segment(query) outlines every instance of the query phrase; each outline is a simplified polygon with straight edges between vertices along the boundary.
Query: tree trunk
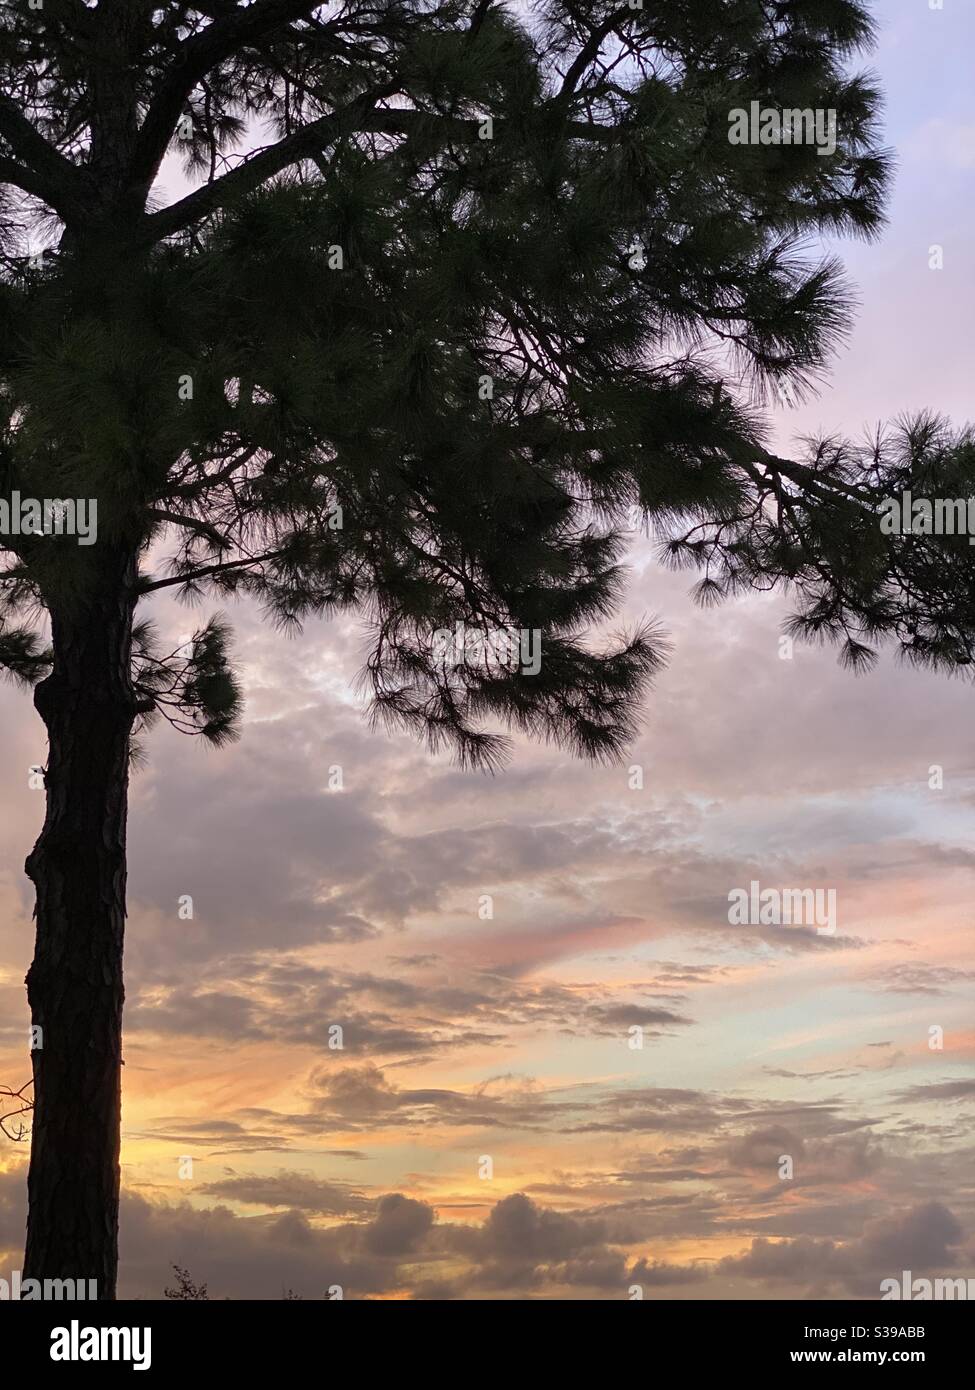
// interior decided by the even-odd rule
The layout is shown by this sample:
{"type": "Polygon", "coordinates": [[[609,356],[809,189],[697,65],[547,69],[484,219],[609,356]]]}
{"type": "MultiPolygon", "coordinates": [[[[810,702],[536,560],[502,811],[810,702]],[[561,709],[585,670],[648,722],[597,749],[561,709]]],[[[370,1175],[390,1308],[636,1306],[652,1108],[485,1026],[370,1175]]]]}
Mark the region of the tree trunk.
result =
{"type": "Polygon", "coordinates": [[[94,547],[92,583],[74,600],[51,604],[53,663],[52,673],[35,688],[35,705],[48,728],[47,805],[44,827],[25,867],[36,888],[36,946],[27,982],[33,1026],[41,1028],[33,1050],[34,1102],[24,1277],[96,1280],[99,1300],[115,1299],[117,1264],[123,980],[122,966],[125,907],[128,755],[134,705],[130,666],[135,555],[104,542],[94,547]]]}

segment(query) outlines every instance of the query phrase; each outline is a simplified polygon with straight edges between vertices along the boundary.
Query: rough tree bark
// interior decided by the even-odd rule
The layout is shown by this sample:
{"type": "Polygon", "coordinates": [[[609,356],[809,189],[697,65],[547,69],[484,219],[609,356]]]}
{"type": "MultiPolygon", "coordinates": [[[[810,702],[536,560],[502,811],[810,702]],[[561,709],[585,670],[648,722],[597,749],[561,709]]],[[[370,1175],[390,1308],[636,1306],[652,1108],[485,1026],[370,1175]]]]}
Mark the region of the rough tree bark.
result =
{"type": "Polygon", "coordinates": [[[36,888],[36,947],[27,982],[32,1024],[41,1028],[41,1046],[33,1050],[34,1102],[25,1269],[25,1277],[95,1279],[101,1301],[115,1298],[120,1167],[122,967],[126,877],[126,824],[129,740],[135,709],[130,663],[136,557],[133,551],[100,543],[92,551],[93,583],[71,602],[52,605],[53,669],[35,689],[35,705],[48,730],[47,805],[43,830],[24,867],[36,888]]]}

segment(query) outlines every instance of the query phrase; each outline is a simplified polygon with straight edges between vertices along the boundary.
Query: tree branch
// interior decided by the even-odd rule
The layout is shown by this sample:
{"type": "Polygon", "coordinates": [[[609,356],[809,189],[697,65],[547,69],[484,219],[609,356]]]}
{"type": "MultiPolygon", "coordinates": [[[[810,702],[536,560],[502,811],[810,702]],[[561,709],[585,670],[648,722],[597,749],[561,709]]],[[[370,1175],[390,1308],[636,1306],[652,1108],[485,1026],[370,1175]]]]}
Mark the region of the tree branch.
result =
{"type": "MultiPolygon", "coordinates": [[[[145,240],[151,244],[190,226],[234,199],[253,190],[284,169],[311,157],[346,134],[391,134],[409,137],[434,130],[444,139],[477,140],[482,120],[437,115],[415,110],[393,108],[373,109],[375,102],[393,94],[390,86],[376,93],[365,94],[341,110],[306,125],[274,145],[263,149],[211,184],[203,186],[176,203],[144,218],[145,240]]],[[[565,122],[565,133],[573,138],[606,143],[617,137],[615,128],[586,122],[565,122]]],[[[513,127],[511,121],[494,121],[494,137],[502,136],[513,127]]],[[[519,125],[515,132],[524,134],[519,125]]]]}
{"type": "Polygon", "coordinates": [[[212,574],[260,563],[283,556],[286,552],[283,548],[263,555],[210,565],[193,571],[187,574],[175,576],[167,579],[137,584],[137,591],[142,594],[185,583],[189,583],[212,574]]]}
{"type": "Polygon", "coordinates": [[[567,101],[574,95],[577,84],[588,66],[598,55],[603,42],[624,20],[637,17],[638,12],[629,6],[623,6],[608,17],[604,23],[591,31],[589,37],[566,72],[557,99],[561,102],[567,101]]]}
{"type": "Polygon", "coordinates": [[[0,1110],[0,1130],[10,1139],[15,1142],[22,1142],[28,1133],[25,1127],[18,1119],[17,1132],[7,1128],[8,1122],[30,1112],[33,1108],[33,1102],[25,1093],[33,1086],[33,1080],[27,1082],[17,1091],[5,1086],[0,1086],[0,1105],[9,1100],[15,1102],[14,1108],[0,1110]]]}
{"type": "Polygon", "coordinates": [[[213,68],[247,44],[264,37],[275,28],[305,17],[321,7],[321,0],[257,0],[246,8],[223,14],[200,32],[187,39],[179,46],[173,64],[150,104],[137,140],[131,168],[132,183],[148,189],[155,178],[187,99],[195,87],[213,68]]]}
{"type": "Polygon", "coordinates": [[[50,190],[44,179],[39,179],[33,171],[10,158],[0,156],[0,183],[13,185],[22,191],[45,201],[49,201],[48,195],[50,190]]]}
{"type": "Polygon", "coordinates": [[[190,529],[208,538],[219,549],[228,549],[232,542],[220,533],[216,528],[204,520],[157,508],[150,508],[146,514],[152,519],[190,529]]]}
{"type": "Polygon", "coordinates": [[[94,200],[85,175],[37,132],[32,124],[9,98],[0,95],[0,134],[16,156],[28,166],[27,174],[34,186],[25,190],[40,197],[66,220],[90,208],[94,200]]]}

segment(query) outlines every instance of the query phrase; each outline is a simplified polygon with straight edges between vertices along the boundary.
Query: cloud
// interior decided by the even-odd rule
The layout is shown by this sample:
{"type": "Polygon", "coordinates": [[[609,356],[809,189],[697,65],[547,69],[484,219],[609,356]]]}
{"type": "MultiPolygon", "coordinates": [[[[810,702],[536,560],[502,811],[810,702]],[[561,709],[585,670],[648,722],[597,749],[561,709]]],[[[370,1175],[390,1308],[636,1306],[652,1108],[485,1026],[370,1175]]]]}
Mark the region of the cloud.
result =
{"type": "MultiPolygon", "coordinates": [[[[293,1048],[303,1045],[322,1054],[386,1058],[423,1058],[470,1048],[510,1047],[512,1030],[526,1027],[555,1028],[577,1037],[626,1037],[634,1024],[643,1028],[645,1041],[659,1038],[692,1022],[673,1007],[683,996],[673,993],[673,976],[662,975],[661,982],[669,992],[652,997],[653,983],[629,986],[624,991],[596,985],[573,987],[519,981],[494,972],[425,970],[417,982],[402,976],[311,967],[296,960],[239,956],[212,968],[200,967],[194,986],[148,982],[132,987],[125,1022],[129,1035],[213,1037],[230,1043],[277,1040],[285,1031],[293,1048]]],[[[708,972],[691,977],[696,984],[708,981],[708,972]]]]}
{"type": "Polygon", "coordinates": [[[579,1250],[603,1243],[606,1236],[605,1224],[588,1218],[583,1219],[543,1209],[524,1194],[515,1194],[498,1202],[492,1210],[482,1230],[477,1248],[479,1253],[492,1259],[538,1262],[563,1259],[579,1250]]]}
{"type": "Polygon", "coordinates": [[[538,1129],[572,1108],[570,1102],[561,1103],[539,1092],[528,1077],[490,1078],[466,1092],[444,1088],[413,1088],[396,1086],[375,1066],[369,1064],[334,1070],[317,1069],[308,1080],[311,1090],[318,1093],[312,1114],[355,1130],[375,1122],[392,1127],[434,1123],[449,1127],[498,1127],[538,1129]]]}
{"type": "Polygon", "coordinates": [[[897,1095],[898,1100],[908,1103],[927,1103],[966,1102],[975,1099],[975,1079],[959,1079],[918,1084],[905,1089],[897,1095]]]}
{"type": "Polygon", "coordinates": [[[942,996],[953,986],[960,985],[975,979],[975,972],[944,965],[938,966],[912,962],[904,962],[885,968],[875,976],[878,988],[887,993],[942,996]]]}
{"type": "Polygon", "coordinates": [[[364,1247],[372,1253],[402,1257],[415,1253],[433,1227],[435,1214],[429,1204],[393,1192],[381,1198],[375,1218],[367,1227],[363,1235],[364,1247]]]}
{"type": "Polygon", "coordinates": [[[202,1194],[250,1206],[293,1209],[320,1216],[337,1216],[371,1211],[373,1202],[349,1184],[325,1180],[305,1173],[283,1171],[271,1176],[243,1175],[203,1184],[196,1190],[202,1194]]]}
{"type": "Polygon", "coordinates": [[[963,1232],[953,1213],[939,1202],[930,1202],[902,1212],[876,1218],[866,1224],[861,1236],[844,1244],[802,1236],[795,1239],[774,1242],[764,1238],[755,1239],[747,1253],[722,1260],[718,1268],[720,1273],[766,1281],[802,1282],[823,1279],[838,1282],[850,1290],[869,1297],[871,1288],[879,1291],[879,1279],[899,1273],[902,1269],[944,1271],[956,1267],[963,1232]]]}

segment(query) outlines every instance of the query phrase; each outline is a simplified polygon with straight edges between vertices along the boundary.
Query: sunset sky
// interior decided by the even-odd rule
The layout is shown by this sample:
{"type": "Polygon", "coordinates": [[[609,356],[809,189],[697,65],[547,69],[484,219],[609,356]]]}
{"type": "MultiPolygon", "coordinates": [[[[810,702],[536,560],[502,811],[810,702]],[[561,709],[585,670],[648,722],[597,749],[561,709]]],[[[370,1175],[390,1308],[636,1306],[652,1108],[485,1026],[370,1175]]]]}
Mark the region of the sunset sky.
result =
{"type": "MultiPolygon", "coordinates": [[[[175,1262],[221,1298],[321,1297],[335,1285],[349,1298],[627,1298],[634,1284],[655,1299],[877,1297],[883,1277],[975,1275],[975,1166],[965,1123],[974,1101],[975,694],[970,684],[908,670],[887,653],[869,676],[841,671],[833,651],[800,646],[784,661],[778,643],[788,600],[757,596],[703,612],[687,598],[692,577],[663,571],[649,539],[635,535],[623,624],[653,614],[669,629],[674,654],[646,704],[644,730],[621,767],[597,768],[520,740],[509,768],[494,778],[462,771],[403,737],[372,730],[356,680],[368,643],[355,621],[308,626],[298,639],[276,634],[246,605],[232,612],[247,705],[241,742],[217,752],[164,728],[151,734],[131,791],[120,1297],[160,1298],[175,1262]],[[750,884],[836,889],[837,930],[729,925],[728,892],[750,884]]],[[[837,245],[860,301],[855,330],[818,399],[774,411],[779,449],[818,429],[856,435],[904,412],[931,407],[961,424],[971,417],[975,14],[965,0],[882,0],[876,67],[887,95],[887,139],[899,156],[888,230],[878,245],[837,245]],[[944,269],[928,268],[934,245],[943,247],[944,269]]],[[[29,1075],[24,975],[32,952],[31,896],[21,867],[43,820],[42,793],[28,788],[28,768],[44,761],[43,727],[22,691],[0,688],[6,778],[0,806],[0,1082],[19,1086],[29,1075]]],[[[27,1149],[0,1138],[0,1273],[21,1265],[27,1149]]],[[[167,600],[144,606],[177,639],[207,614],[167,600]]]]}

